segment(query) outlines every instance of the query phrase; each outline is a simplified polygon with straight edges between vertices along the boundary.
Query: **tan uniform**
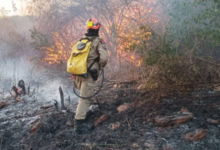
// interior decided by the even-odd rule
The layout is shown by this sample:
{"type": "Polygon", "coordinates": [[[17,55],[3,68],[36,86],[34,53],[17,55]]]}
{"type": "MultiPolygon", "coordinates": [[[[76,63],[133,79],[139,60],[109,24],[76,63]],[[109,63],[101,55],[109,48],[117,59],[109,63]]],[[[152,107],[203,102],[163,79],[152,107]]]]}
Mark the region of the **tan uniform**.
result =
{"type": "MultiPolygon", "coordinates": [[[[98,70],[104,68],[107,63],[108,58],[108,54],[107,49],[105,44],[101,38],[97,37],[92,42],[91,48],[88,57],[87,62],[87,66],[89,66],[94,62],[97,57],[99,57],[99,62],[94,63],[91,69],[96,69],[98,70]]],[[[80,91],[80,96],[84,97],[88,97],[94,94],[95,82],[97,81],[93,81],[90,72],[88,78],[86,78],[78,76],[75,77],[75,82],[76,86],[80,91]]],[[[79,101],[76,112],[75,119],[80,120],[85,119],[87,111],[88,111],[90,106],[91,100],[89,99],[85,99],[79,98],[79,101]]],[[[87,37],[91,39],[93,38],[91,37],[87,37]]]]}

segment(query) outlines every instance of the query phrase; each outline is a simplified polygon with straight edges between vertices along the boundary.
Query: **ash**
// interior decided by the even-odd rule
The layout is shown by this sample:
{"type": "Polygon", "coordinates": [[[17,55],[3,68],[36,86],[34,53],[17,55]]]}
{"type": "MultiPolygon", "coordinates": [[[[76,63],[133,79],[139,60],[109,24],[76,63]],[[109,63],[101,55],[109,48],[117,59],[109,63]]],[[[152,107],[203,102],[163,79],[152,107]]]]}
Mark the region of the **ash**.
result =
{"type": "Polygon", "coordinates": [[[71,150],[75,149],[80,150],[122,149],[125,150],[134,149],[143,150],[147,149],[152,150],[200,150],[204,149],[211,150],[219,150],[220,144],[220,138],[219,125],[207,122],[208,119],[214,119],[219,122],[220,117],[219,92],[204,91],[195,93],[205,96],[199,100],[175,98],[177,99],[161,99],[159,105],[152,105],[150,102],[137,109],[133,107],[122,113],[118,113],[117,108],[125,103],[132,104],[137,96],[140,92],[132,89],[130,84],[124,84],[118,88],[106,82],[104,88],[100,94],[94,99],[98,100],[99,108],[95,112],[87,121],[88,124],[92,124],[104,114],[108,115],[109,119],[101,123],[93,130],[85,134],[77,134],[73,132],[73,128],[74,112],[76,108],[78,98],[71,93],[71,81],[60,81],[54,80],[49,82],[32,84],[30,91],[30,95],[21,96],[20,101],[16,101],[12,96],[5,91],[0,95],[2,100],[9,104],[5,107],[0,109],[0,150],[26,149],[31,150],[71,150]],[[194,115],[194,119],[190,120],[179,125],[159,126],[154,122],[154,118],[158,116],[169,116],[178,112],[183,107],[187,109],[194,115]],[[208,131],[206,136],[202,139],[198,141],[187,141],[182,138],[185,134],[202,128],[208,131]],[[63,88],[65,98],[64,103],[67,108],[62,111],[59,106],[58,112],[54,104],[56,99],[60,106],[59,85],[63,88]],[[119,126],[113,128],[114,123],[119,126]]]}

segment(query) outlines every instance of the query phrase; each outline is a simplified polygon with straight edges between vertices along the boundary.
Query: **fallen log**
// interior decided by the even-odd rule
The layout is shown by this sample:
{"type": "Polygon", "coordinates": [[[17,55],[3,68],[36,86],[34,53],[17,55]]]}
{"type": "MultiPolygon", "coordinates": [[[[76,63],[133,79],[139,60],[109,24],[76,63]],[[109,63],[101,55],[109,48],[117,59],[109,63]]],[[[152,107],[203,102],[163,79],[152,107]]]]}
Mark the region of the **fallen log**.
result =
{"type": "Polygon", "coordinates": [[[0,102],[0,109],[1,109],[8,106],[9,105],[11,105],[5,101],[1,101],[3,102],[0,102]]]}
{"type": "Polygon", "coordinates": [[[54,106],[52,103],[51,105],[46,105],[39,108],[43,109],[47,109],[50,108],[54,106]]]}
{"type": "Polygon", "coordinates": [[[35,133],[40,126],[41,122],[39,121],[32,127],[31,132],[32,134],[35,133]]]}
{"type": "Polygon", "coordinates": [[[109,117],[109,115],[105,114],[104,113],[101,117],[96,120],[94,124],[96,128],[99,124],[100,124],[107,120],[109,117]]]}
{"type": "Polygon", "coordinates": [[[190,120],[194,118],[194,115],[191,113],[187,112],[181,113],[183,112],[178,112],[177,114],[170,116],[161,117],[159,116],[154,119],[155,123],[161,126],[169,126],[178,125],[190,120]]]}
{"type": "Polygon", "coordinates": [[[188,133],[185,135],[184,135],[183,139],[187,141],[199,141],[203,139],[207,134],[208,130],[206,129],[198,129],[193,132],[188,133]]]}
{"type": "Polygon", "coordinates": [[[120,113],[129,109],[130,108],[130,104],[124,104],[120,106],[117,108],[117,111],[120,113]]]}

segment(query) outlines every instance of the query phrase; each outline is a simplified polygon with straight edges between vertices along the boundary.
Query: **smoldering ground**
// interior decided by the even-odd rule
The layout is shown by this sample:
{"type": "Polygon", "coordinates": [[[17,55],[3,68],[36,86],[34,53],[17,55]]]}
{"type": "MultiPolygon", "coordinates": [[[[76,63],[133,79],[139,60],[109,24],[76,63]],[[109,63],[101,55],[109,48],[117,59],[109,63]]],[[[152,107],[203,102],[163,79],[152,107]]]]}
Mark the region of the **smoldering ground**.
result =
{"type": "MultiPolygon", "coordinates": [[[[100,107],[91,118],[87,120],[87,124],[92,124],[105,113],[109,117],[108,120],[99,123],[95,130],[85,134],[79,135],[73,132],[73,126],[74,112],[70,111],[66,112],[62,111],[57,111],[54,106],[49,107],[51,103],[47,101],[48,96],[44,97],[40,93],[36,93],[32,96],[27,96],[20,98],[25,102],[17,102],[9,97],[4,98],[11,104],[1,110],[0,129],[1,149],[30,149],[35,150],[39,149],[43,150],[48,149],[63,149],[67,150],[78,149],[86,150],[92,149],[96,150],[101,149],[159,149],[181,149],[179,150],[192,149],[196,150],[205,149],[209,149],[218,150],[219,146],[219,132],[215,132],[219,130],[218,124],[213,124],[207,121],[210,118],[218,120],[219,112],[218,107],[211,107],[214,106],[218,106],[218,100],[219,96],[218,92],[214,93],[214,94],[209,91],[197,91],[192,94],[196,95],[200,94],[204,97],[199,100],[194,99],[180,99],[172,98],[160,100],[160,104],[156,105],[150,102],[146,103],[140,109],[131,108],[124,112],[118,114],[117,108],[125,103],[131,105],[136,97],[137,91],[130,90],[133,85],[127,83],[123,83],[115,85],[108,82],[99,96],[100,107]],[[176,126],[167,126],[165,127],[156,125],[153,120],[158,116],[170,116],[179,112],[182,107],[186,108],[195,116],[192,120],[176,126]],[[202,128],[208,131],[207,134],[202,141],[190,142],[182,139],[185,134],[200,128],[202,128]],[[195,107],[200,104],[205,105],[201,107],[195,107]],[[46,105],[48,108],[44,109],[41,107],[46,105]],[[117,98],[113,97],[118,94],[117,98]]],[[[66,103],[67,108],[68,107],[74,108],[76,106],[66,103]]],[[[149,97],[147,92],[145,96],[149,97]]]]}
{"type": "MultiPolygon", "coordinates": [[[[37,67],[33,70],[31,69],[35,66],[24,56],[14,59],[5,59],[7,65],[2,68],[1,81],[0,86],[1,92],[0,96],[1,102],[6,102],[8,106],[1,109],[0,118],[0,123],[1,129],[0,133],[1,139],[1,149],[16,149],[14,148],[22,149],[19,145],[20,139],[22,142],[22,137],[30,133],[30,128],[46,114],[44,113],[48,114],[57,114],[61,107],[61,100],[59,90],[61,86],[64,93],[64,104],[66,108],[69,112],[67,113],[73,115],[75,110],[78,99],[72,92],[72,80],[71,76],[64,74],[55,73],[46,69],[41,67],[37,67]],[[17,101],[10,93],[12,85],[17,86],[19,80],[25,80],[25,87],[30,86],[30,92],[26,95],[19,96],[17,101]],[[55,106],[54,106],[56,100],[58,103],[58,111],[55,106]],[[8,145],[5,148],[5,144],[8,145]]],[[[62,122],[66,121],[65,118],[62,122]]]]}

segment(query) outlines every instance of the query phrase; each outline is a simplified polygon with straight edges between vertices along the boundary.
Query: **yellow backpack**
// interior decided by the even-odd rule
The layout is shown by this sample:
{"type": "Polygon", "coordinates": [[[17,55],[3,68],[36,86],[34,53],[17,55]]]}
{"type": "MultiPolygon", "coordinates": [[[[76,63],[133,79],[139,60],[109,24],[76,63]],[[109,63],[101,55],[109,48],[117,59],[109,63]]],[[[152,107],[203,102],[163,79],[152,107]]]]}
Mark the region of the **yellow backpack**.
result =
{"type": "Polygon", "coordinates": [[[70,58],[68,59],[67,66],[67,72],[76,75],[82,75],[86,77],[87,77],[87,60],[89,52],[91,48],[92,40],[91,40],[88,38],[82,38],[73,46],[70,58]]]}

